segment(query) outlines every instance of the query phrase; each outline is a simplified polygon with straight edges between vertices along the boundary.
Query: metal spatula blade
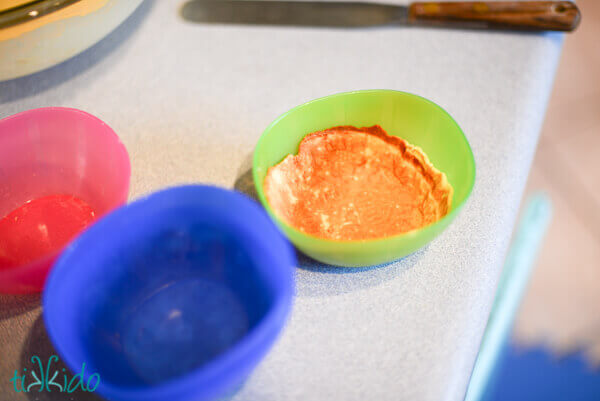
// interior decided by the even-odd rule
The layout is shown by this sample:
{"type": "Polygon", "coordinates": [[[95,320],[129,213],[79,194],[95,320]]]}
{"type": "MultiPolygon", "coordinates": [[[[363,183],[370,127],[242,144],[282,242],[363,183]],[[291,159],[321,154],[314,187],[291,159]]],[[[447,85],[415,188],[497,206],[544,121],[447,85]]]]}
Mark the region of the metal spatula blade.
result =
{"type": "Polygon", "coordinates": [[[303,1],[261,1],[217,0],[201,0],[187,2],[182,9],[182,14],[185,19],[196,22],[271,25],[313,26],[352,27],[375,26],[406,23],[408,8],[401,6],[366,3],[303,1]]]}

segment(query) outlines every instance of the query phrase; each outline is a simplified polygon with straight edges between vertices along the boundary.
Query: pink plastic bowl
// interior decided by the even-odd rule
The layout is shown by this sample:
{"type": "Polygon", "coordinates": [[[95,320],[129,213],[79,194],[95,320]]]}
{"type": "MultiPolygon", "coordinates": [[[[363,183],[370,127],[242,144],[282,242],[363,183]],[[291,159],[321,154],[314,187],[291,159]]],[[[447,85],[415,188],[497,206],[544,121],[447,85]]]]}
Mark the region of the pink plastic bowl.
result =
{"type": "MultiPolygon", "coordinates": [[[[92,115],[76,109],[52,107],[26,111],[0,120],[0,219],[29,200],[55,194],[67,194],[75,196],[86,202],[95,210],[97,218],[126,202],[128,196],[131,168],[126,149],[112,129],[102,121],[92,115]]],[[[61,249],[27,264],[0,270],[0,293],[25,293],[41,291],[48,272],[56,257],[61,253],[61,249]]]]}

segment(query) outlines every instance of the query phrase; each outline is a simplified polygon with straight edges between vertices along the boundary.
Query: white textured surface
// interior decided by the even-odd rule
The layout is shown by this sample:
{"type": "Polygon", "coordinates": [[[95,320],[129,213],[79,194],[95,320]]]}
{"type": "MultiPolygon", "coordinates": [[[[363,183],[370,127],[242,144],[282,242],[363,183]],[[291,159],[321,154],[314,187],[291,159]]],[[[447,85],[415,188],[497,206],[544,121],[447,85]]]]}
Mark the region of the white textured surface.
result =
{"type": "MultiPolygon", "coordinates": [[[[447,401],[462,400],[490,307],[543,117],[561,47],[562,36],[395,28],[343,30],[198,25],[184,22],[177,13],[183,1],[145,2],[132,18],[102,42],[72,60],[33,76],[0,84],[0,117],[35,107],[55,105],[80,108],[102,118],[119,134],[133,158],[132,198],[169,185],[185,182],[202,182],[231,187],[247,178],[248,159],[263,129],[282,112],[309,99],[353,89],[384,88],[409,91],[431,99],[446,109],[462,127],[472,145],[477,165],[476,187],[465,209],[445,233],[426,248],[400,262],[374,269],[342,270],[315,266],[305,259],[297,271],[297,297],[290,322],[276,347],[232,399],[271,401],[294,400],[386,400],[447,401]]],[[[6,384],[23,359],[42,341],[27,334],[40,312],[36,309],[11,313],[6,307],[19,301],[0,296],[0,356],[0,400],[16,397],[6,384]]]]}

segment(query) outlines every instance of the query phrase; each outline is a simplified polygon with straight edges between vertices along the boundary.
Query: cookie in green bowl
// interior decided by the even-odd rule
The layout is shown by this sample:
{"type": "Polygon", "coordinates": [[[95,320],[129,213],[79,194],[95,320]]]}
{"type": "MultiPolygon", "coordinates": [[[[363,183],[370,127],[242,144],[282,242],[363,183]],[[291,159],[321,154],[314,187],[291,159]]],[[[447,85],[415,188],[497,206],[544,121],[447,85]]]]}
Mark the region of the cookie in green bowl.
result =
{"type": "Polygon", "coordinates": [[[427,244],[452,221],[470,194],[474,183],[475,167],[471,149],[459,126],[443,109],[422,97],[402,92],[386,90],[369,90],[337,94],[303,104],[282,115],[265,130],[255,149],[253,165],[253,176],[259,198],[273,219],[298,249],[317,260],[328,264],[353,267],[383,264],[402,258],[427,244]]]}

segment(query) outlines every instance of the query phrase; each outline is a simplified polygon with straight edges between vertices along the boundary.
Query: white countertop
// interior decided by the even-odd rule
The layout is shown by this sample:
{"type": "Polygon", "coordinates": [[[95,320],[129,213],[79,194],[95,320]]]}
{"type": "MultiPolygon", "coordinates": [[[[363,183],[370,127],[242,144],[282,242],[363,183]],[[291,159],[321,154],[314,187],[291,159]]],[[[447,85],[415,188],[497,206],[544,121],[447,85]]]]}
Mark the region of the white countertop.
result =
{"type": "MultiPolygon", "coordinates": [[[[486,322],[536,144],[561,48],[562,34],[523,34],[407,28],[381,28],[357,30],[200,25],[183,21],[178,12],[183,0],[146,1],[133,16],[103,41],[73,59],[38,74],[0,84],[0,118],[25,110],[45,106],[67,106],[83,109],[106,121],[124,141],[133,162],[131,199],[154,190],[184,182],[210,183],[230,188],[248,186],[250,157],[262,130],[281,113],[308,100],[342,91],[376,88],[396,89],[420,94],[444,107],[459,123],[471,143],[477,164],[477,180],[471,199],[451,227],[426,248],[392,265],[369,269],[346,270],[324,267],[303,259],[297,273],[297,296],[290,321],[276,346],[232,399],[254,401],[363,400],[462,401],[486,322]]],[[[0,400],[18,399],[8,380],[24,359],[46,343],[35,297],[19,298],[0,296],[0,400]]]]}

